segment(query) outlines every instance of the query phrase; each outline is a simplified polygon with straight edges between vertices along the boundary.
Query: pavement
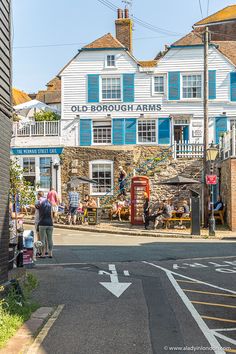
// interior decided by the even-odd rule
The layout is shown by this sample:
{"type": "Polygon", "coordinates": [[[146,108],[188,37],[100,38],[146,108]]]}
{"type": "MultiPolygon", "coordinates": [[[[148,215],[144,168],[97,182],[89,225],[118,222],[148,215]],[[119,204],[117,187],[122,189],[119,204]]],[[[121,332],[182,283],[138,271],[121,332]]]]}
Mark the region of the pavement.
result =
{"type": "Polygon", "coordinates": [[[126,354],[201,353],[221,353],[236,352],[236,244],[235,240],[203,239],[185,239],[181,238],[136,236],[89,232],[55,228],[54,233],[54,255],[52,259],[39,259],[34,269],[30,270],[37,276],[40,282],[39,288],[34,292],[34,296],[41,306],[61,309],[50,328],[41,333],[39,344],[34,347],[34,354],[54,353],[59,354],[126,354]]]}

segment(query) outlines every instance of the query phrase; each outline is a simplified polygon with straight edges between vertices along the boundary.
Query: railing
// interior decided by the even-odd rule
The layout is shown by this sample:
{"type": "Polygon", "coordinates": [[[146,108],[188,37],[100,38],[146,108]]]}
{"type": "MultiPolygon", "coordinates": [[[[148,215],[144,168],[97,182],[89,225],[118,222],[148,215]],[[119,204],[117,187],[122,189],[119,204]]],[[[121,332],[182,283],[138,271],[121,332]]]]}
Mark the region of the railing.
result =
{"type": "Polygon", "coordinates": [[[219,148],[220,152],[220,156],[222,160],[226,159],[233,156],[235,157],[236,155],[236,132],[235,125],[233,125],[231,130],[224,133],[220,139],[219,148]]]}
{"type": "Polygon", "coordinates": [[[41,136],[60,136],[60,121],[42,121],[38,122],[21,123],[21,122],[14,123],[13,128],[13,135],[16,137],[20,137],[41,136]]]}
{"type": "Polygon", "coordinates": [[[203,158],[204,152],[204,145],[202,144],[195,143],[191,143],[188,141],[182,141],[176,142],[175,140],[173,148],[173,155],[174,159],[182,158],[183,159],[190,158],[188,159],[195,158],[203,158]]]}

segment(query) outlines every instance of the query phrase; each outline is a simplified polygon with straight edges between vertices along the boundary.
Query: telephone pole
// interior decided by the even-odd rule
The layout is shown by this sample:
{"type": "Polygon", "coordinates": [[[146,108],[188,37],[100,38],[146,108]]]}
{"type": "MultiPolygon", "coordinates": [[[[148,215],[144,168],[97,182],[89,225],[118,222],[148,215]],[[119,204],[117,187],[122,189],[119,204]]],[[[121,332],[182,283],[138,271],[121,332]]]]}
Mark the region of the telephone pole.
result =
{"type": "Polygon", "coordinates": [[[205,29],[203,42],[204,40],[204,138],[203,142],[204,146],[203,169],[204,173],[204,182],[203,180],[204,186],[204,227],[208,227],[208,197],[209,193],[207,183],[206,185],[207,165],[207,151],[209,144],[209,136],[208,132],[209,128],[208,110],[209,88],[208,83],[209,77],[208,70],[208,66],[209,44],[209,30],[207,26],[205,29]]]}

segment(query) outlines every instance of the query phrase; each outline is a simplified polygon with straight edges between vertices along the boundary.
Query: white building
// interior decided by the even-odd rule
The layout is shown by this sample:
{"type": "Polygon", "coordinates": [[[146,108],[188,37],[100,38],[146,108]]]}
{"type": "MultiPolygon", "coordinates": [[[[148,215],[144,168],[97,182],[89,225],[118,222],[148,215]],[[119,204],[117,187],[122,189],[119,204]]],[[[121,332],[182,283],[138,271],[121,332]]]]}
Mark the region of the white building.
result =
{"type": "MultiPolygon", "coordinates": [[[[31,140],[25,139],[25,145],[38,148],[42,146],[51,147],[83,147],[87,149],[94,147],[103,149],[104,145],[116,148],[120,146],[157,146],[174,145],[174,142],[186,141],[190,144],[201,144],[203,140],[203,94],[203,72],[204,56],[201,37],[196,31],[179,40],[157,56],[155,60],[147,61],[138,61],[132,54],[132,20],[128,18],[128,13],[126,9],[124,18],[120,9],[116,23],[116,39],[109,33],[84,47],[77,54],[60,72],[62,94],[61,99],[62,116],[58,136],[52,137],[58,142],[52,142],[52,138],[45,135],[39,140],[35,138],[31,140]]],[[[221,133],[229,129],[231,124],[236,120],[236,73],[235,69],[236,61],[236,41],[213,41],[209,47],[209,128],[210,140],[218,144],[221,133]]],[[[90,176],[104,184],[104,192],[107,179],[113,179],[113,162],[108,159],[97,161],[92,159],[89,164],[90,176]]],[[[14,141],[14,146],[18,148],[22,143],[18,136],[14,141]]],[[[25,155],[25,159],[33,156],[25,155]]]]}

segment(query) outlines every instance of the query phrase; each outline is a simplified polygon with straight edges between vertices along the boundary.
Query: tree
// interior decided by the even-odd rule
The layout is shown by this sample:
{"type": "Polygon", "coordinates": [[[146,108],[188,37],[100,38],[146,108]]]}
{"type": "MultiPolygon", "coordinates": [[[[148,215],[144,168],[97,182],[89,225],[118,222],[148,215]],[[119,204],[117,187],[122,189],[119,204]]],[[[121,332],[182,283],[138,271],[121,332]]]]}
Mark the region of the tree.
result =
{"type": "Polygon", "coordinates": [[[60,115],[54,112],[50,111],[42,111],[38,112],[34,113],[33,119],[34,117],[35,121],[57,121],[61,119],[60,115]]]}

